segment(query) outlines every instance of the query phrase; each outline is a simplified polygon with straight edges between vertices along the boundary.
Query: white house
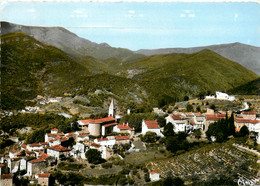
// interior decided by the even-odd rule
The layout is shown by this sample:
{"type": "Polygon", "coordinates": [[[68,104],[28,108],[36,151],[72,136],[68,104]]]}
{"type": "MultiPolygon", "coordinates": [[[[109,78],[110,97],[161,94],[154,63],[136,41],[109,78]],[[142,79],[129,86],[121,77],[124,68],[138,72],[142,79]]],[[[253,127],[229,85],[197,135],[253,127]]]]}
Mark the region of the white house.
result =
{"type": "Polygon", "coordinates": [[[43,150],[44,149],[42,144],[38,143],[34,143],[30,144],[27,144],[27,148],[26,146],[27,150],[31,151],[38,150],[43,150]]]}
{"type": "Polygon", "coordinates": [[[233,101],[236,99],[234,96],[229,96],[228,94],[218,91],[216,91],[216,95],[214,96],[206,96],[205,99],[219,99],[233,101]]]}
{"type": "Polygon", "coordinates": [[[71,149],[58,145],[54,146],[52,146],[47,149],[47,154],[50,156],[52,156],[59,160],[60,156],[60,155],[69,156],[69,151],[70,153],[71,149]]]}
{"type": "Polygon", "coordinates": [[[171,123],[173,124],[173,128],[174,132],[178,133],[179,132],[186,131],[186,128],[188,124],[188,121],[182,118],[181,116],[177,115],[170,115],[165,118],[166,119],[166,123],[171,123]]]}
{"type": "Polygon", "coordinates": [[[154,182],[152,181],[156,181],[160,180],[160,174],[154,171],[150,171],[149,176],[151,181],[154,182]]]}
{"type": "Polygon", "coordinates": [[[116,140],[114,136],[107,136],[109,137],[96,139],[95,138],[94,143],[96,143],[102,146],[106,146],[113,147],[113,146],[116,142],[116,140]]]}
{"type": "Polygon", "coordinates": [[[76,158],[80,157],[82,159],[86,159],[85,155],[86,149],[85,145],[81,143],[76,143],[72,148],[71,153],[70,151],[70,155],[74,157],[75,158],[76,158]]]}
{"type": "Polygon", "coordinates": [[[124,124],[117,124],[117,125],[113,127],[113,132],[122,133],[126,133],[130,134],[130,136],[131,138],[134,134],[134,129],[130,127],[128,123],[127,124],[123,123],[124,124]]]}
{"type": "Polygon", "coordinates": [[[160,130],[160,128],[157,121],[155,120],[143,120],[142,123],[142,132],[141,132],[144,136],[148,131],[153,132],[154,132],[158,135],[156,136],[163,136],[160,130]]]}

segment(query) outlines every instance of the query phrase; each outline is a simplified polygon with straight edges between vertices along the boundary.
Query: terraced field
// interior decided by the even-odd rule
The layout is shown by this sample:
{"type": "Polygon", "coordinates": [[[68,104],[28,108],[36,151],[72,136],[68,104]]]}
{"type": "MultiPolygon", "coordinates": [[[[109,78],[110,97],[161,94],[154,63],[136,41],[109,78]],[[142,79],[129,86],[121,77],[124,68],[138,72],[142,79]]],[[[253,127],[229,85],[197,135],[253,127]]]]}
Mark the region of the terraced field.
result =
{"type": "Polygon", "coordinates": [[[256,179],[260,180],[260,173],[259,164],[256,163],[259,157],[246,153],[241,151],[235,147],[230,143],[223,144],[212,144],[208,146],[188,152],[170,159],[165,160],[151,161],[145,165],[151,170],[154,170],[160,173],[162,177],[166,177],[170,175],[183,178],[186,182],[200,182],[207,181],[225,176],[231,179],[238,179],[242,177],[246,179],[256,179]]]}

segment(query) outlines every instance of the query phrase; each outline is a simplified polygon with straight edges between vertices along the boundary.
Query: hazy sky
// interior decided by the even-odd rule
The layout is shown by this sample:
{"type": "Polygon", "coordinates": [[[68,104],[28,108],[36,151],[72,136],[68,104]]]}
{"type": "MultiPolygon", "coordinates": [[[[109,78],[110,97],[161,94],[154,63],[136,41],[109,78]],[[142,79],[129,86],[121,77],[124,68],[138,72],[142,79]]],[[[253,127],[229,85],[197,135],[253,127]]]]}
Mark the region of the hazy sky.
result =
{"type": "Polygon", "coordinates": [[[229,3],[213,3],[167,2],[161,3],[157,2],[61,2],[9,2],[1,6],[2,11],[1,20],[18,24],[40,26],[59,26],[64,27],[82,37],[98,43],[107,42],[110,46],[128,48],[134,50],[145,48],[146,49],[174,47],[188,47],[227,43],[235,42],[239,42],[256,46],[260,46],[260,4],[246,2],[246,3],[231,2],[229,3]]]}

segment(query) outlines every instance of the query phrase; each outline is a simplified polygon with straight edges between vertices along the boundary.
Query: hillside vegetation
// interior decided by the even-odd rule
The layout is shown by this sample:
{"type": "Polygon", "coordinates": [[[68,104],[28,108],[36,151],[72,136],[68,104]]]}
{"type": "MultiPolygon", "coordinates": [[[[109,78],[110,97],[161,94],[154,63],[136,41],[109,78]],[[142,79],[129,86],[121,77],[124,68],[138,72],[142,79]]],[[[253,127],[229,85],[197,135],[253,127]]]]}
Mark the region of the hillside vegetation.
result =
{"type": "Polygon", "coordinates": [[[152,56],[139,60],[138,59],[124,60],[116,58],[111,58],[103,60],[97,59],[91,56],[87,56],[72,58],[60,50],[52,46],[46,45],[23,33],[16,32],[1,36],[1,59],[2,63],[1,70],[2,74],[1,101],[1,109],[22,109],[25,105],[32,104],[27,100],[31,100],[38,95],[55,96],[63,96],[65,92],[74,95],[82,95],[89,98],[91,103],[85,106],[102,106],[105,100],[113,97],[125,106],[129,105],[142,104],[147,108],[147,106],[157,106],[183,99],[187,95],[196,95],[200,93],[212,92],[218,90],[222,91],[235,90],[236,87],[244,85],[255,80],[258,76],[254,73],[238,64],[227,59],[209,50],[205,50],[194,54],[178,54],[158,55],[152,56]]]}
{"type": "Polygon", "coordinates": [[[200,52],[192,54],[177,54],[157,55],[146,58],[131,65],[128,69],[136,70],[141,72],[132,77],[133,79],[138,81],[148,92],[152,93],[153,96],[160,97],[164,94],[172,96],[196,94],[209,91],[213,92],[217,90],[226,91],[254,80],[258,77],[256,74],[238,64],[223,57],[209,50],[204,50],[200,52]]]}
{"type": "Polygon", "coordinates": [[[74,92],[76,88],[80,85],[81,81],[89,72],[86,68],[72,61],[71,58],[58,49],[54,47],[46,45],[23,33],[17,32],[1,36],[1,76],[2,80],[1,93],[1,106],[3,109],[22,108],[24,107],[24,100],[28,100],[34,98],[39,94],[58,95],[63,95],[64,92],[74,92]]]}

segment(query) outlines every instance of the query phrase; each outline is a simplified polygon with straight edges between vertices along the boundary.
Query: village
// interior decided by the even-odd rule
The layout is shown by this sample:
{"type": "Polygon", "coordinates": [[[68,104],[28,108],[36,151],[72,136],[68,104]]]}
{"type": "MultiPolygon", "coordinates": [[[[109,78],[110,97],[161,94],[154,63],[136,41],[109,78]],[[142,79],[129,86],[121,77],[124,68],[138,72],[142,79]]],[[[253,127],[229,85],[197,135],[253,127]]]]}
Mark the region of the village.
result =
{"type": "MultiPolygon", "coordinates": [[[[35,143],[27,144],[15,137],[9,137],[15,142],[16,146],[4,154],[0,154],[0,163],[1,185],[12,185],[14,181],[14,174],[19,173],[19,178],[27,179],[32,184],[47,185],[58,184],[57,180],[52,180],[51,172],[57,169],[59,165],[72,159],[76,162],[88,162],[87,166],[96,169],[104,169],[104,167],[94,167],[103,162],[110,162],[111,159],[118,159],[124,162],[125,155],[133,153],[144,152],[150,147],[150,143],[144,138],[153,139],[149,136],[155,136],[157,142],[167,137],[166,132],[166,126],[171,125],[174,134],[186,133],[188,138],[191,140],[216,142],[216,136],[207,137],[206,133],[212,124],[223,119],[234,117],[234,124],[237,134],[245,125],[250,133],[250,138],[254,140],[256,144],[260,144],[260,117],[259,108],[251,109],[245,101],[243,107],[235,111],[231,109],[226,111],[218,110],[217,111],[212,108],[207,108],[205,112],[183,110],[177,109],[173,109],[170,113],[158,108],[154,108],[154,113],[164,117],[166,125],[161,126],[157,120],[142,119],[141,130],[137,132],[135,128],[128,122],[122,122],[121,119],[115,112],[114,100],[112,99],[108,110],[107,117],[92,119],[81,119],[77,121],[79,130],[71,132],[65,133],[56,128],[52,128],[50,132],[45,134],[44,141],[35,143]],[[101,158],[101,162],[90,161],[90,152],[99,152],[101,158]],[[194,137],[195,131],[199,131],[199,137],[194,137]]],[[[165,178],[167,170],[162,171],[164,166],[152,161],[146,164],[146,171],[142,174],[145,179],[142,183],[159,181],[160,179],[165,178]]],[[[186,162],[187,168],[190,160],[185,158],[180,160],[169,160],[168,164],[174,164],[174,166],[179,168],[174,171],[174,175],[180,176],[184,175],[183,171],[185,170],[185,175],[190,175],[186,168],[181,168],[180,162],[186,162]]],[[[232,102],[237,101],[235,97],[217,91],[215,96],[206,96],[204,100],[223,100],[232,102]]],[[[224,147],[219,150],[210,154],[213,157],[219,153],[229,153],[224,147]]],[[[35,113],[40,108],[26,107],[27,111],[24,110],[20,112],[30,112],[35,113]]],[[[156,150],[164,151],[167,147],[159,145],[156,150]]],[[[51,99],[50,102],[58,102],[58,100],[51,99]]],[[[6,115],[12,115],[12,113],[3,113],[6,115]]],[[[188,158],[194,159],[193,154],[188,158]]],[[[129,109],[126,114],[131,114],[129,109]]],[[[196,156],[202,156],[199,152],[196,156]]],[[[25,128],[22,130],[31,130],[25,128]]]]}

